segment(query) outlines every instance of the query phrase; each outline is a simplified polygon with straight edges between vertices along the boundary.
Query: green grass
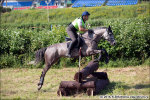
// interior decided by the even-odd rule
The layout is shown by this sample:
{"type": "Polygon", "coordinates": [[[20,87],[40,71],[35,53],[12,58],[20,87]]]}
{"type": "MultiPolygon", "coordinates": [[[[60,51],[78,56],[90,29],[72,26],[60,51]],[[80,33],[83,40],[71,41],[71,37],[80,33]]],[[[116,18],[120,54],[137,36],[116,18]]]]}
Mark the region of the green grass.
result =
{"type": "Polygon", "coordinates": [[[146,16],[149,16],[149,11],[150,13],[149,7],[149,3],[144,3],[135,5],[117,6],[109,6],[91,7],[71,8],[67,8],[61,9],[60,8],[56,9],[50,9],[49,12],[49,16],[50,22],[46,22],[48,21],[47,16],[47,10],[39,9],[19,10],[14,10],[10,12],[4,13],[2,14],[1,19],[1,23],[5,25],[10,25],[17,26],[23,24],[60,24],[68,24],[77,17],[80,17],[83,11],[88,11],[91,13],[90,20],[88,21],[92,21],[97,19],[99,20],[113,18],[142,18],[146,16]]]}
{"type": "Polygon", "coordinates": [[[110,81],[110,83],[105,90],[101,91],[98,95],[91,97],[90,97],[83,93],[78,95],[74,97],[73,96],[65,97],[61,97],[57,96],[57,91],[59,87],[60,82],[63,81],[72,81],[75,73],[78,71],[78,68],[70,68],[54,69],[50,69],[47,73],[43,87],[40,91],[37,91],[37,84],[39,81],[39,79],[42,69],[38,69],[14,68],[15,69],[10,68],[2,69],[0,70],[1,74],[0,82],[1,84],[0,92],[1,96],[1,99],[5,100],[6,99],[34,99],[32,100],[39,99],[43,99],[41,100],[48,99],[65,99],[63,100],[70,99],[99,99],[99,96],[102,95],[149,95],[150,84],[149,75],[149,68],[150,66],[136,66],[136,67],[116,68],[102,68],[100,67],[98,71],[106,71],[108,74],[110,81]]]}

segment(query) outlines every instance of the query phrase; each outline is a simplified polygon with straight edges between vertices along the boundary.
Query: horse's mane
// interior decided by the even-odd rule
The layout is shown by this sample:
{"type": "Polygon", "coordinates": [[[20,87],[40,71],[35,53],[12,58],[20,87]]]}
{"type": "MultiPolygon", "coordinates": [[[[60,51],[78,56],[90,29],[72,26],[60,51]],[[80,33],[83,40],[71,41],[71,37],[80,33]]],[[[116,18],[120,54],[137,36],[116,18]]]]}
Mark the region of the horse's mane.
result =
{"type": "Polygon", "coordinates": [[[93,30],[102,29],[106,29],[108,27],[97,27],[93,28],[93,30]]]}
{"type": "MultiPolygon", "coordinates": [[[[94,31],[100,29],[106,29],[108,27],[96,27],[91,29],[94,31]]],[[[88,33],[88,32],[88,31],[83,34],[84,35],[88,33]]]]}

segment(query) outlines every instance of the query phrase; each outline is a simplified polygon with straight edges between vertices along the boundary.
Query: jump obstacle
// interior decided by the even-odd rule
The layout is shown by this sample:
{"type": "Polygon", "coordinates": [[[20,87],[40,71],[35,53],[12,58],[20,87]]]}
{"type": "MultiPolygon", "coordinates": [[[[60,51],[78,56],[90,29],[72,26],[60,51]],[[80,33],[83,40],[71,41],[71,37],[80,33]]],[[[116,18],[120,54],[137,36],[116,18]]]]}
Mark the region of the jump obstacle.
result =
{"type": "Polygon", "coordinates": [[[93,60],[89,62],[87,66],[80,71],[75,74],[74,79],[76,81],[61,81],[59,88],[57,92],[58,96],[68,96],[76,94],[83,93],[81,92],[87,93],[88,96],[92,96],[96,94],[97,94],[109,84],[109,80],[106,72],[96,72],[98,69],[99,65],[98,60],[93,60]]]}

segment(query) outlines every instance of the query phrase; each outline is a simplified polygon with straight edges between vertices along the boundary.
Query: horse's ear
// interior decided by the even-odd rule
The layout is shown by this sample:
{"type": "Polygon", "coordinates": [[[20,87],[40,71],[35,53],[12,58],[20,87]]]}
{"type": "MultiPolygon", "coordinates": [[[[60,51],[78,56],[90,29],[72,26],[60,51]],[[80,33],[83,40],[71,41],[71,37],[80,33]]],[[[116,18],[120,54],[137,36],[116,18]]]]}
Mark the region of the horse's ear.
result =
{"type": "Polygon", "coordinates": [[[108,28],[110,30],[111,29],[110,24],[108,28]]]}
{"type": "Polygon", "coordinates": [[[111,34],[112,33],[111,26],[109,24],[108,30],[111,34]]]}
{"type": "Polygon", "coordinates": [[[111,31],[111,26],[109,24],[108,31],[111,31]]]}

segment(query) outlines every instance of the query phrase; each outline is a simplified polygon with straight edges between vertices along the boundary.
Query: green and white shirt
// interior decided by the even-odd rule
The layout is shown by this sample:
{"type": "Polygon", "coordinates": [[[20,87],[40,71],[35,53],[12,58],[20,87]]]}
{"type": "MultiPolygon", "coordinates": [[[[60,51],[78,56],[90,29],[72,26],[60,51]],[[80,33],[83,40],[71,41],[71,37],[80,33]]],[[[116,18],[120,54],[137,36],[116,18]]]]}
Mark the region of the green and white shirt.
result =
{"type": "Polygon", "coordinates": [[[76,18],[72,23],[74,27],[78,30],[79,33],[85,33],[83,31],[79,31],[79,26],[83,27],[84,29],[86,26],[82,18],[80,17],[81,18],[76,18]]]}

